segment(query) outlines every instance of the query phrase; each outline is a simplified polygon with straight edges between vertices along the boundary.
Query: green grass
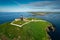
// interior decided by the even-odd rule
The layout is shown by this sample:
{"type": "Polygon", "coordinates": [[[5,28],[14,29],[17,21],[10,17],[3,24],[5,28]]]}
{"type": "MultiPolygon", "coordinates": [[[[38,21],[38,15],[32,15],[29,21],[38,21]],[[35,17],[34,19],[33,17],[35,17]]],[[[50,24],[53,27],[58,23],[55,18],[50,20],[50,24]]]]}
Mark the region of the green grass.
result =
{"type": "Polygon", "coordinates": [[[12,23],[20,25],[26,22],[24,21],[22,21],[18,20],[20,21],[15,21],[12,23]]]}
{"type": "Polygon", "coordinates": [[[28,18],[28,20],[33,20],[31,19],[37,20],[41,20],[38,18],[28,18]]]}
{"type": "Polygon", "coordinates": [[[0,39],[3,39],[1,38],[4,34],[6,38],[7,37],[8,40],[14,40],[14,38],[17,40],[17,39],[20,40],[49,40],[48,35],[46,29],[48,25],[51,25],[51,23],[47,22],[32,22],[28,24],[23,26],[23,27],[20,28],[20,27],[10,25],[9,21],[8,23],[7,23],[0,25],[0,39]],[[20,35],[20,39],[19,37],[20,35]]]}
{"type": "MultiPolygon", "coordinates": [[[[48,40],[48,35],[47,35],[46,28],[47,28],[47,25],[50,25],[48,22],[32,22],[26,25],[25,25],[25,27],[23,26],[24,31],[23,32],[25,32],[26,34],[25,35],[27,34],[30,35],[30,37],[33,37],[33,40],[48,40]],[[29,28],[28,26],[30,26],[29,28]],[[27,31],[27,30],[29,30],[27,31]],[[26,29],[27,28],[27,29],[26,29]],[[27,33],[28,32],[28,33],[27,33]]],[[[23,35],[24,36],[24,35],[23,35]]],[[[22,38],[23,38],[23,37],[22,38]]]]}

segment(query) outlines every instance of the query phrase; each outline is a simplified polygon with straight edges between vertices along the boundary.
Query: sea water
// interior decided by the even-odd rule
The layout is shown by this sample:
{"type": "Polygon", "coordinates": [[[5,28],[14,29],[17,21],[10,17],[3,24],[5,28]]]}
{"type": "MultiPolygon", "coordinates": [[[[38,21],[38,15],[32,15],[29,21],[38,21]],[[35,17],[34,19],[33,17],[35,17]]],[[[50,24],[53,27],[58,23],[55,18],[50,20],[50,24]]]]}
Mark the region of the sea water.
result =
{"type": "Polygon", "coordinates": [[[50,22],[54,25],[56,29],[54,33],[52,35],[51,33],[51,38],[54,40],[60,40],[60,13],[56,12],[58,13],[53,12],[55,13],[51,13],[41,16],[42,15],[32,16],[33,14],[32,13],[24,12],[0,12],[0,24],[7,23],[5,22],[10,22],[17,18],[20,18],[21,16],[22,15],[27,18],[30,17],[32,17],[41,18],[50,22]]]}

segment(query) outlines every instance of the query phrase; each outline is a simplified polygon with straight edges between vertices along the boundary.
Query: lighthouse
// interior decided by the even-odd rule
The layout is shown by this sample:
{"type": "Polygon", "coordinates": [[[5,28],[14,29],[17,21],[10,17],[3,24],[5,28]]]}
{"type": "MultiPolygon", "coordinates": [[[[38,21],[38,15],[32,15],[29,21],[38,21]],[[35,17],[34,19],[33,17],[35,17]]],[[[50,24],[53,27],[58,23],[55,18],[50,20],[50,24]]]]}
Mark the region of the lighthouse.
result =
{"type": "Polygon", "coordinates": [[[20,21],[24,21],[23,15],[22,14],[20,19],[22,20],[20,21]]]}

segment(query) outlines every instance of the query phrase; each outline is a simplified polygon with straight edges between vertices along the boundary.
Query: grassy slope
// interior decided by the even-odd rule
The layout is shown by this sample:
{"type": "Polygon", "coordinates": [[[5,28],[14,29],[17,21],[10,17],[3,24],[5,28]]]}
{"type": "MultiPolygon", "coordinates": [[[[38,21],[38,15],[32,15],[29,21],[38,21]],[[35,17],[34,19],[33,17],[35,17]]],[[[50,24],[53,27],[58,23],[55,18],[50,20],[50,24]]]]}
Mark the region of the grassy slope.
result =
{"type": "Polygon", "coordinates": [[[16,39],[21,40],[48,40],[48,36],[46,32],[47,25],[52,25],[48,22],[32,22],[28,24],[23,26],[23,27],[20,28],[15,26],[10,25],[10,23],[7,23],[0,25],[0,38],[1,40],[2,36],[4,36],[9,40],[13,40],[11,39],[16,40],[14,39],[18,40],[16,39]]]}

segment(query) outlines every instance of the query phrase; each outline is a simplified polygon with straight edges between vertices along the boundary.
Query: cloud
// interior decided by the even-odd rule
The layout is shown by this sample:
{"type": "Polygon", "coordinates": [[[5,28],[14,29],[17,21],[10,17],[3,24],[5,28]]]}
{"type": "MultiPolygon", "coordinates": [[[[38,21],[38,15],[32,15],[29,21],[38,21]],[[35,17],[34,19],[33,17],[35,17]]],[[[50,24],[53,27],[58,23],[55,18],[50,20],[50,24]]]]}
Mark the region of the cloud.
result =
{"type": "Polygon", "coordinates": [[[16,6],[14,6],[13,7],[11,6],[11,7],[4,7],[4,8],[0,8],[0,10],[1,10],[5,12],[5,11],[8,11],[8,12],[28,12],[28,11],[34,11],[34,12],[39,11],[39,12],[42,11],[42,12],[52,12],[53,11],[53,12],[60,12],[60,2],[57,1],[36,1],[36,2],[30,2],[25,4],[21,4],[18,2],[17,1],[14,1],[14,3],[18,4],[16,5],[16,6]],[[17,5],[18,5],[18,6],[17,5]]]}
{"type": "Polygon", "coordinates": [[[29,7],[33,9],[60,9],[60,2],[56,1],[38,1],[40,2],[36,1],[38,2],[32,2],[27,4],[23,4],[19,6],[22,7],[29,7]]]}

